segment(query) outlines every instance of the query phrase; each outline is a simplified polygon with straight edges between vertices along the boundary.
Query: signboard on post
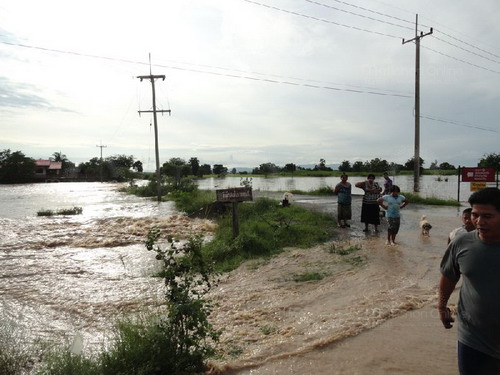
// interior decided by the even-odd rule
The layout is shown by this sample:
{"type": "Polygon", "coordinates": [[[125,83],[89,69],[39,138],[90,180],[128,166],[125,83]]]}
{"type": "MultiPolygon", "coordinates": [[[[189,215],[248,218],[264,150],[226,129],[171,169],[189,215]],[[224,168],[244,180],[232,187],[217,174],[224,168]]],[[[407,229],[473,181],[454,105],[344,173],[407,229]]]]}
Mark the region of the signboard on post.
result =
{"type": "Polygon", "coordinates": [[[462,178],[462,182],[495,182],[495,168],[471,168],[463,167],[461,170],[462,178]]]}
{"type": "Polygon", "coordinates": [[[232,203],[232,214],[233,234],[233,238],[237,237],[239,233],[239,220],[238,216],[237,207],[238,202],[247,201],[252,201],[252,189],[249,187],[242,187],[240,188],[236,188],[224,189],[216,190],[217,202],[223,202],[232,203]]]}
{"type": "Polygon", "coordinates": [[[222,202],[231,202],[252,201],[252,188],[243,187],[241,188],[236,188],[224,189],[216,190],[217,201],[222,202]]]}

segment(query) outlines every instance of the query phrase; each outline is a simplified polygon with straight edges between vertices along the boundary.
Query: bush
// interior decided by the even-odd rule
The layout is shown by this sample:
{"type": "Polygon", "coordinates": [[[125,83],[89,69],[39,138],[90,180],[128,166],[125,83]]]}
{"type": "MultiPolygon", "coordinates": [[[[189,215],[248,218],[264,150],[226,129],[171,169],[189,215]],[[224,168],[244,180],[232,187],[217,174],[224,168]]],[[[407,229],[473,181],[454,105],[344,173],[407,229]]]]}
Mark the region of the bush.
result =
{"type": "Polygon", "coordinates": [[[216,268],[220,271],[228,271],[234,269],[246,259],[270,256],[279,252],[286,246],[309,247],[333,237],[335,220],[330,216],[310,211],[297,206],[283,207],[276,201],[264,198],[260,198],[253,203],[240,204],[238,209],[240,223],[238,236],[233,239],[232,226],[232,215],[228,214],[218,220],[218,228],[211,242],[203,246],[203,254],[216,264],[216,268]]]}

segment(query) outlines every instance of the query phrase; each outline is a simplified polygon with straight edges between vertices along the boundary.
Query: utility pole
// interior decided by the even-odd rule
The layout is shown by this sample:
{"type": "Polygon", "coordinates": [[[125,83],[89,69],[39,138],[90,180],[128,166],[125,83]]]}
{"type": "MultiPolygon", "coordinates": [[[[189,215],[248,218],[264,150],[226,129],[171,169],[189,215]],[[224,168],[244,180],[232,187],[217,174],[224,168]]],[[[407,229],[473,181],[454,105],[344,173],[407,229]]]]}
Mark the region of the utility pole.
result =
{"type": "Polygon", "coordinates": [[[106,145],[102,145],[102,141],[101,140],[100,145],[96,145],[96,147],[100,147],[100,181],[103,182],[103,164],[102,149],[107,147],[106,145]]]}
{"type": "Polygon", "coordinates": [[[171,115],[171,110],[157,110],[156,107],[155,82],[156,79],[160,79],[165,80],[165,75],[153,75],[151,71],[151,55],[150,58],[150,74],[143,76],[138,76],[141,82],[145,79],[149,79],[151,83],[152,87],[152,97],[153,109],[145,111],[138,111],[140,116],[141,113],[153,113],[154,124],[155,140],[156,171],[157,181],[157,199],[159,203],[161,200],[161,179],[159,157],[158,135],[157,116],[157,112],[163,113],[167,112],[171,115]]]}
{"type": "Polygon", "coordinates": [[[408,40],[403,39],[402,44],[405,44],[409,42],[415,41],[416,47],[415,77],[415,138],[414,161],[414,192],[419,192],[420,162],[420,39],[424,37],[433,33],[433,28],[427,33],[420,32],[420,35],[418,35],[418,14],[416,14],[415,34],[415,38],[408,40]]]}

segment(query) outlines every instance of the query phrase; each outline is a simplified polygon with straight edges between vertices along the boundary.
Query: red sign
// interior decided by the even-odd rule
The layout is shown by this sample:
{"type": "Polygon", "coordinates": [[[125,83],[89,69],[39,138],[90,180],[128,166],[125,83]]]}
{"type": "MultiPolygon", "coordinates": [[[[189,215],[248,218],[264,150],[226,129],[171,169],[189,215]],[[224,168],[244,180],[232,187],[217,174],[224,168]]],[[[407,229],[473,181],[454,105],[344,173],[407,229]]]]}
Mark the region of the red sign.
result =
{"type": "Polygon", "coordinates": [[[495,168],[469,168],[463,167],[465,168],[461,168],[462,174],[462,182],[495,182],[495,168]]]}

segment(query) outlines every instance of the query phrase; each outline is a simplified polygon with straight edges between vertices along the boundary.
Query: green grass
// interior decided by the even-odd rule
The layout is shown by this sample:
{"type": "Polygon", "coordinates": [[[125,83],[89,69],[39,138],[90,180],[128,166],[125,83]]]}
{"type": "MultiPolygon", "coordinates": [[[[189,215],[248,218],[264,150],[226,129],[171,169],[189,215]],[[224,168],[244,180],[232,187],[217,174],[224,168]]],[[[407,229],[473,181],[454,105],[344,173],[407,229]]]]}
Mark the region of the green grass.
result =
{"type": "Polygon", "coordinates": [[[199,211],[216,201],[216,194],[212,191],[195,189],[195,190],[189,192],[179,191],[174,191],[168,194],[165,198],[168,200],[174,201],[178,210],[186,212],[187,214],[191,214],[199,211]]]}
{"type": "Polygon", "coordinates": [[[259,258],[266,258],[281,252],[283,248],[291,246],[303,248],[307,248],[330,239],[334,236],[335,219],[328,215],[317,213],[295,206],[281,207],[277,201],[261,198],[252,203],[239,204],[240,231],[237,237],[233,239],[232,224],[232,216],[229,214],[219,219],[218,228],[212,241],[205,245],[202,250],[205,256],[215,263],[217,271],[229,271],[236,268],[245,260],[259,258]]]}
{"type": "Polygon", "coordinates": [[[42,209],[37,212],[37,216],[44,216],[65,215],[77,215],[82,214],[84,208],[80,207],[76,207],[76,206],[72,208],[63,209],[55,211],[51,210],[42,209]]]}
{"type": "Polygon", "coordinates": [[[434,197],[430,197],[424,198],[419,196],[419,195],[412,193],[402,192],[401,194],[405,196],[411,204],[412,203],[422,204],[429,205],[452,206],[460,206],[460,202],[459,202],[455,200],[446,200],[434,197]]]}
{"type": "Polygon", "coordinates": [[[306,273],[296,274],[292,277],[293,281],[298,282],[319,281],[328,276],[327,274],[316,272],[304,272],[306,273]]]}

